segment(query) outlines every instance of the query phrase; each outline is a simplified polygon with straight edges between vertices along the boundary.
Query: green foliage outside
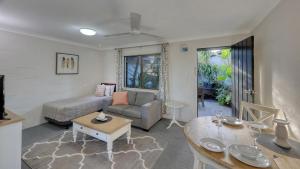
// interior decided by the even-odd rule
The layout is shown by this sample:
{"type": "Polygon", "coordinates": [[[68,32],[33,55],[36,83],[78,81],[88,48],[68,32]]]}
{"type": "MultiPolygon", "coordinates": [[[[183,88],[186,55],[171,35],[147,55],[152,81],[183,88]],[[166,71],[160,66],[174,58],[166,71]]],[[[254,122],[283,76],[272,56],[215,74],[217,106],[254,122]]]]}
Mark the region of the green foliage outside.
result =
{"type": "Polygon", "coordinates": [[[159,87],[159,74],[160,60],[157,56],[154,60],[153,58],[153,62],[150,62],[146,64],[144,62],[143,67],[143,71],[141,73],[142,80],[141,81],[142,88],[147,89],[158,89],[159,87]]]}
{"type": "Polygon", "coordinates": [[[199,64],[199,71],[200,71],[202,76],[203,76],[202,82],[205,83],[209,84],[210,86],[216,84],[217,82],[217,78],[218,74],[217,76],[218,69],[217,65],[205,64],[199,64]]]}
{"type": "Polygon", "coordinates": [[[217,89],[217,96],[216,98],[219,104],[224,105],[230,105],[231,103],[231,89],[228,87],[223,85],[222,87],[222,85],[218,88],[217,89]]]}
{"type": "Polygon", "coordinates": [[[230,105],[231,103],[231,80],[232,76],[231,55],[231,50],[226,48],[224,48],[215,56],[213,57],[219,57],[223,60],[222,61],[223,64],[218,64],[220,65],[210,63],[211,56],[216,54],[211,51],[213,50],[207,50],[199,51],[198,54],[198,72],[200,73],[201,79],[202,80],[199,80],[201,86],[214,88],[216,91],[216,100],[222,105],[230,105]]]}

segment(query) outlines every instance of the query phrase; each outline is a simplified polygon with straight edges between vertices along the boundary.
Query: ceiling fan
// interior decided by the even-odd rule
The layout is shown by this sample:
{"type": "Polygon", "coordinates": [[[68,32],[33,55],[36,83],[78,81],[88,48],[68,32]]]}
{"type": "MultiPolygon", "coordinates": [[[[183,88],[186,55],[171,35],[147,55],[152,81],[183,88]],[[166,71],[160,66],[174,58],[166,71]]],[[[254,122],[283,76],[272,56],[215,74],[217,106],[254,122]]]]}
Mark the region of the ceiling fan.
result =
{"type": "Polygon", "coordinates": [[[108,37],[106,38],[113,37],[126,36],[131,35],[129,36],[138,35],[143,35],[152,37],[160,39],[162,39],[163,38],[157,35],[152,34],[144,32],[143,32],[140,30],[141,26],[141,15],[137,13],[131,12],[130,15],[130,22],[131,30],[130,32],[122,33],[112,34],[108,35],[104,35],[104,37],[108,37]]]}

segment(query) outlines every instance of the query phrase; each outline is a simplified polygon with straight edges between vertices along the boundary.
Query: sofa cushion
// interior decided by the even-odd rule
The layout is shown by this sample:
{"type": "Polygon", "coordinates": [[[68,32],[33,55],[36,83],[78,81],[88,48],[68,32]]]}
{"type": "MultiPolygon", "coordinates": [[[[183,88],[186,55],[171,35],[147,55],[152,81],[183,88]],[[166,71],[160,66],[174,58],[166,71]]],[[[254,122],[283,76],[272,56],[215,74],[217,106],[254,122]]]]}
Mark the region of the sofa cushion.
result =
{"type": "Polygon", "coordinates": [[[103,97],[105,94],[105,89],[106,89],[105,85],[98,85],[97,84],[96,89],[95,95],[98,97],[103,97]]]}
{"type": "Polygon", "coordinates": [[[128,92],[126,91],[122,92],[117,92],[113,93],[112,100],[113,100],[112,105],[128,105],[128,92]]]}
{"type": "Polygon", "coordinates": [[[122,114],[123,113],[125,109],[129,107],[129,105],[113,105],[108,107],[107,107],[106,111],[114,113],[122,114]]]}
{"type": "Polygon", "coordinates": [[[110,85],[110,96],[112,96],[115,91],[115,87],[117,86],[114,85],[110,85]]]}
{"type": "Polygon", "coordinates": [[[110,85],[105,85],[105,96],[111,96],[111,89],[110,85]]]}
{"type": "Polygon", "coordinates": [[[137,92],[137,94],[135,104],[137,106],[141,106],[147,103],[154,101],[155,97],[155,94],[150,92],[137,92]]]}
{"type": "Polygon", "coordinates": [[[128,99],[129,105],[135,105],[136,98],[137,92],[133,91],[128,91],[128,99]]]}
{"type": "Polygon", "coordinates": [[[127,106],[127,108],[123,110],[122,115],[134,118],[142,118],[141,115],[141,109],[143,109],[139,106],[132,106],[130,104],[128,108],[127,106]]]}

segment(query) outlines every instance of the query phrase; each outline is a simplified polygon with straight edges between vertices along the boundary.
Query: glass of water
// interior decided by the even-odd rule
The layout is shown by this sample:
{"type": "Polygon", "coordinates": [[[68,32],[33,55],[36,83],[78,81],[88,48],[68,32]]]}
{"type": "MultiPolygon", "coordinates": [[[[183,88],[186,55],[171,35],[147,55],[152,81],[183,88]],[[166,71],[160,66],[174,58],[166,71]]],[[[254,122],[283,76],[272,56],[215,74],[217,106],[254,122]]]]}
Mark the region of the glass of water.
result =
{"type": "Polygon", "coordinates": [[[260,129],[250,125],[248,126],[250,135],[253,139],[253,147],[258,148],[257,145],[257,139],[260,135],[261,134],[261,130],[260,129]]]}
{"type": "Polygon", "coordinates": [[[217,126],[220,127],[222,126],[222,121],[221,123],[222,117],[222,111],[218,111],[216,112],[217,126]]]}

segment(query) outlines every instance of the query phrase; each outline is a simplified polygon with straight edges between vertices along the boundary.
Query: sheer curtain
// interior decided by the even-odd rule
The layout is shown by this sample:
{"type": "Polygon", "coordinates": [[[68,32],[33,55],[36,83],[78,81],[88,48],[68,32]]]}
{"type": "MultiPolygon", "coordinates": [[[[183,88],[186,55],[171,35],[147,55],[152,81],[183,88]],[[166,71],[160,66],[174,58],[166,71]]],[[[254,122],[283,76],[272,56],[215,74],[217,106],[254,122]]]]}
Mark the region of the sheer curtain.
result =
{"type": "Polygon", "coordinates": [[[123,89],[124,73],[124,62],[123,64],[124,60],[122,54],[122,49],[115,49],[117,50],[116,55],[116,77],[117,87],[117,91],[121,91],[123,89]]]}
{"type": "Polygon", "coordinates": [[[159,97],[162,101],[162,113],[165,114],[166,112],[166,108],[165,103],[169,98],[169,77],[168,54],[168,46],[170,46],[166,43],[161,45],[161,57],[160,70],[160,74],[159,93],[159,97]]]}

